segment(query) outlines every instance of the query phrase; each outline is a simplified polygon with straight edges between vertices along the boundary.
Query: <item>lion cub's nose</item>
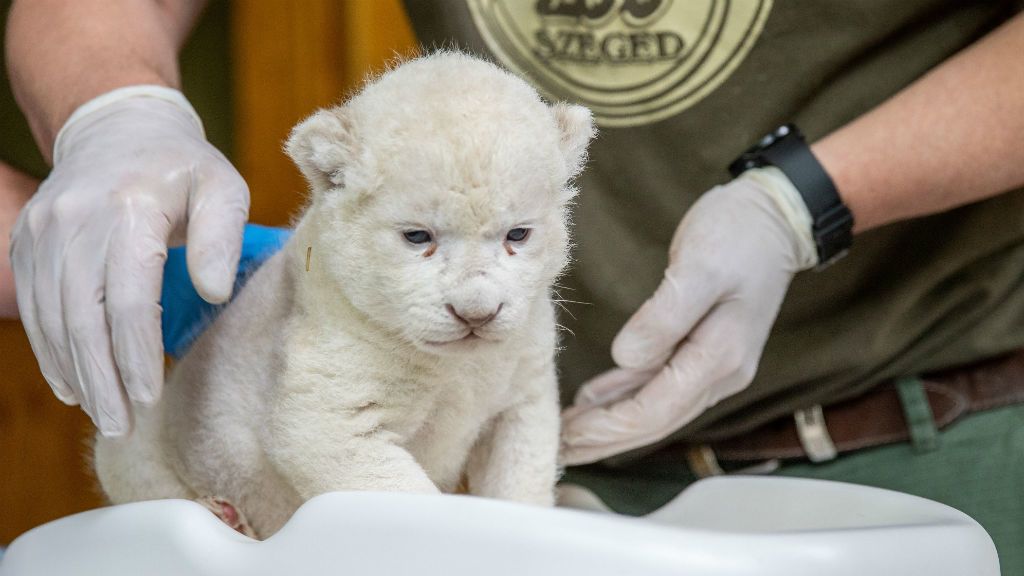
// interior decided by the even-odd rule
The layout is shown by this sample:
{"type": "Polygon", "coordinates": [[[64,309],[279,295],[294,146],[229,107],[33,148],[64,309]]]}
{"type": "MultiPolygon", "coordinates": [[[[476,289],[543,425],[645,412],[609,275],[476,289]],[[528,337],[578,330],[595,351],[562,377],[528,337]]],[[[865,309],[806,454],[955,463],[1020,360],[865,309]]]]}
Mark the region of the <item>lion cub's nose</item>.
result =
{"type": "Polygon", "coordinates": [[[446,308],[451,315],[459,321],[471,328],[478,328],[483,326],[490,322],[496,317],[503,307],[503,303],[490,313],[482,313],[476,310],[469,311],[467,310],[460,311],[450,304],[446,304],[446,308]]]}

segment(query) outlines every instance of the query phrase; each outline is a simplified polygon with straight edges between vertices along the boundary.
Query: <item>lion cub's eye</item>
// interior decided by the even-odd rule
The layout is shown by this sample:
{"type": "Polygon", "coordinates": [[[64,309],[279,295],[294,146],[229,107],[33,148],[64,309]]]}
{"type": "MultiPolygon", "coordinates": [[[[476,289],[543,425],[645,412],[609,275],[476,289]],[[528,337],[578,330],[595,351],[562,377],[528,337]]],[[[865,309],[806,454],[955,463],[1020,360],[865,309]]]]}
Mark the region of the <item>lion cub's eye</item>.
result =
{"type": "Polygon", "coordinates": [[[414,230],[402,233],[407,241],[413,244],[422,244],[432,242],[432,237],[430,233],[424,230],[414,230]]]}
{"type": "Polygon", "coordinates": [[[527,239],[530,233],[531,229],[529,228],[514,228],[507,233],[506,240],[513,242],[519,242],[523,241],[527,239]]]}

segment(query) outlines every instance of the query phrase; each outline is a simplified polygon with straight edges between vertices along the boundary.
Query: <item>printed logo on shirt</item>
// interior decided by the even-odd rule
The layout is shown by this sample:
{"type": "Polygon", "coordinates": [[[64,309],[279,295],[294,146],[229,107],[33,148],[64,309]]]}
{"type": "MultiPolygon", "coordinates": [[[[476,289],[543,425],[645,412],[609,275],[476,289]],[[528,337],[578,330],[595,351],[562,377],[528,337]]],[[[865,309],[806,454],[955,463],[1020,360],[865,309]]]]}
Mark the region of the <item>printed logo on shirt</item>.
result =
{"type": "Polygon", "coordinates": [[[548,97],[581,103],[591,108],[602,126],[633,126],[651,123],[683,112],[720,86],[743,60],[759,36],[773,3],[767,0],[466,0],[474,22],[490,50],[507,66],[531,80],[548,97]]]}

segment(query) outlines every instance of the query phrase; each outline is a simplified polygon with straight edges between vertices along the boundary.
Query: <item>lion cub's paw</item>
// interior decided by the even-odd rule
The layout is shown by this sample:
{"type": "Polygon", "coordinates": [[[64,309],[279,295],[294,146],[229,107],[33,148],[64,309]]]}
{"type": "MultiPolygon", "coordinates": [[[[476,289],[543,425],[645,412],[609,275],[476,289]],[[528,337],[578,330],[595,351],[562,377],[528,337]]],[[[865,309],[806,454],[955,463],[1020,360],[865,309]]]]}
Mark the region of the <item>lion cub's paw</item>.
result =
{"type": "Polygon", "coordinates": [[[256,534],[241,511],[225,499],[212,496],[198,497],[195,501],[209,510],[222,521],[230,527],[240,533],[251,538],[257,538],[256,534]]]}

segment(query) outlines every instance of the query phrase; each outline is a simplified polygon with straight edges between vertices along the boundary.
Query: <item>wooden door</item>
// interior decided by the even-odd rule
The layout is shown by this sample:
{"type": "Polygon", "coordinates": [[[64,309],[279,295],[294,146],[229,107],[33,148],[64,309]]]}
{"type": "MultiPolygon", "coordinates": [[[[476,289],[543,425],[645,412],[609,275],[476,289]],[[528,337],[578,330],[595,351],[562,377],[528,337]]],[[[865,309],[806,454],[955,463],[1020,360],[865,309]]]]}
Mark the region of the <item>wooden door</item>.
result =
{"type": "Polygon", "coordinates": [[[415,50],[413,35],[399,0],[304,0],[297,2],[282,0],[236,3],[233,22],[235,87],[235,153],[237,166],[249,184],[252,196],[251,221],[265,224],[286,225],[303,202],[306,186],[298,171],[280,149],[291,127],[320,107],[337,103],[359,86],[367,74],[379,70],[395,57],[412,55],[415,50]]]}

